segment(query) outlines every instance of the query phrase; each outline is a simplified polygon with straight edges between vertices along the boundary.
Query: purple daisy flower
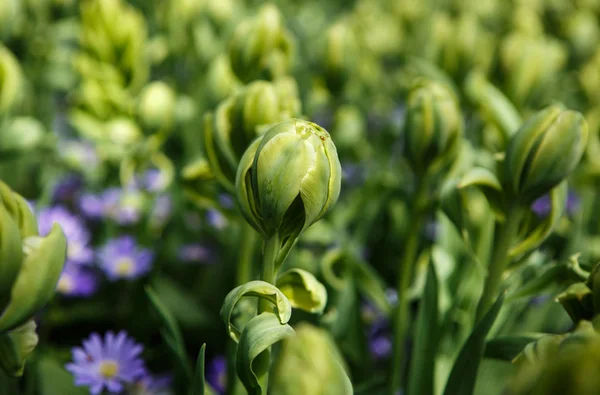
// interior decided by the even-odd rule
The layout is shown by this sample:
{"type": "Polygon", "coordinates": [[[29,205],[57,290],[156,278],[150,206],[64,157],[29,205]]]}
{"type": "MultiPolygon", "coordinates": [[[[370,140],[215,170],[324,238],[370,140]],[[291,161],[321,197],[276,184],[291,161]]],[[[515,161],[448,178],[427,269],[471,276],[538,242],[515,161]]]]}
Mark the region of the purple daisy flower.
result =
{"type": "Polygon", "coordinates": [[[133,390],[133,395],[171,395],[174,393],[171,389],[172,381],[172,377],[169,375],[154,376],[148,374],[138,381],[135,386],[133,390]]]}
{"type": "MultiPolygon", "coordinates": [[[[549,215],[552,208],[551,198],[549,194],[545,194],[533,202],[531,206],[532,211],[541,219],[545,218],[549,215]]],[[[577,195],[574,191],[570,190],[567,195],[566,210],[567,215],[573,216],[577,210],[579,206],[579,199],[577,195]]]]}
{"type": "Polygon", "coordinates": [[[82,213],[86,218],[91,219],[99,219],[104,217],[105,213],[105,203],[102,197],[91,193],[86,193],[81,196],[79,200],[79,208],[82,213]]]}
{"type": "Polygon", "coordinates": [[[206,378],[208,383],[212,386],[215,391],[220,394],[224,394],[226,386],[227,380],[227,361],[225,357],[220,355],[213,358],[209,364],[207,370],[206,378]]]}
{"type": "Polygon", "coordinates": [[[212,259],[212,253],[210,249],[198,243],[184,245],[179,249],[178,256],[180,260],[186,262],[190,263],[205,262],[210,262],[212,259]]]}
{"type": "Polygon", "coordinates": [[[61,206],[54,206],[40,210],[38,217],[38,223],[40,235],[44,236],[49,233],[54,223],[58,223],[62,228],[65,234],[67,241],[67,261],[82,264],[91,264],[93,259],[93,252],[89,245],[90,241],[90,235],[82,220],[61,206]]]}
{"type": "Polygon", "coordinates": [[[66,365],[66,369],[74,375],[76,386],[89,386],[91,394],[96,395],[101,393],[105,389],[112,393],[120,393],[125,389],[125,385],[132,384],[145,375],[146,371],[143,360],[139,357],[144,348],[130,338],[124,330],[115,335],[110,331],[105,334],[104,340],[95,332],[88,339],[83,341],[83,347],[76,347],[72,349],[73,362],[66,365]]]}
{"type": "Polygon", "coordinates": [[[109,240],[107,244],[101,248],[98,255],[100,268],[105,272],[109,280],[114,281],[121,279],[132,279],[137,278],[147,273],[151,270],[153,257],[153,253],[147,249],[139,248],[133,237],[125,235],[118,238],[109,240]]]}
{"type": "Polygon", "coordinates": [[[98,278],[95,273],[85,267],[68,262],[67,262],[59,279],[56,290],[57,292],[66,296],[85,297],[89,296],[95,293],[98,287],[98,278]]]}

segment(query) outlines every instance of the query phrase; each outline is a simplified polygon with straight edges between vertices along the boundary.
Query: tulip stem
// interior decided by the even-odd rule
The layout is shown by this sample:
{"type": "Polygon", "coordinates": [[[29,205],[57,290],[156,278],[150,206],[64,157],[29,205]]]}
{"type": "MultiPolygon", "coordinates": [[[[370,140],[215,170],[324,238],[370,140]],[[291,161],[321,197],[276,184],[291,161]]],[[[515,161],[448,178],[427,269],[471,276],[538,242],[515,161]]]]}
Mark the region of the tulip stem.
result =
{"type": "Polygon", "coordinates": [[[252,280],[252,260],[254,253],[254,249],[256,242],[256,232],[251,226],[244,221],[242,224],[241,237],[241,247],[237,270],[237,285],[243,284],[252,280]]]}
{"type": "Polygon", "coordinates": [[[518,231],[518,227],[522,216],[522,210],[519,205],[513,205],[507,212],[506,220],[499,228],[498,237],[494,243],[491,259],[489,263],[488,270],[485,281],[483,292],[478,304],[476,314],[476,322],[478,322],[488,310],[496,297],[502,281],[503,274],[510,259],[509,252],[513,241],[518,231]]]}
{"type": "MultiPolygon", "coordinates": [[[[271,284],[275,284],[276,274],[275,264],[281,247],[279,235],[277,232],[275,234],[265,239],[263,258],[263,269],[262,280],[271,284]]],[[[272,309],[270,302],[261,299],[259,303],[258,310],[259,314],[267,311],[271,311],[272,309]]],[[[260,378],[262,388],[268,389],[269,373],[268,369],[264,376],[260,378]]],[[[271,363],[271,350],[270,347],[264,351],[266,355],[265,359],[269,360],[269,367],[271,363]]]]}
{"type": "Polygon", "coordinates": [[[393,352],[390,394],[394,395],[402,388],[403,374],[403,364],[405,357],[404,343],[408,327],[409,311],[408,291],[411,281],[412,272],[418,253],[419,237],[423,224],[425,213],[419,208],[423,207],[423,199],[427,199],[426,194],[426,182],[422,181],[418,185],[411,210],[409,235],[404,245],[404,249],[399,268],[399,273],[397,285],[397,304],[394,314],[394,325],[393,352]]]}

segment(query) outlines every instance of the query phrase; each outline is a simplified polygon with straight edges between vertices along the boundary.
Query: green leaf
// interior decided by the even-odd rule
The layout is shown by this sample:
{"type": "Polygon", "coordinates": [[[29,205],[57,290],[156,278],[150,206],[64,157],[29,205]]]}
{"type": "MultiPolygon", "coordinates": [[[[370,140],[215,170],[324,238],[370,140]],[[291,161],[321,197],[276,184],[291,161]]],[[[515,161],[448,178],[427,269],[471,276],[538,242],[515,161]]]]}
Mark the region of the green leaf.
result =
{"type": "Polygon", "coordinates": [[[11,292],[11,301],[0,317],[0,332],[13,329],[23,324],[27,321],[50,300],[54,293],[56,286],[64,265],[66,254],[66,237],[58,224],[54,224],[47,237],[29,237],[24,242],[24,247],[32,249],[24,259],[20,270],[11,292]]]}
{"type": "Polygon", "coordinates": [[[527,237],[515,246],[512,247],[509,253],[511,259],[513,259],[523,255],[537,248],[551,233],[562,217],[566,209],[566,204],[568,192],[568,186],[567,181],[564,181],[550,191],[551,206],[551,210],[548,216],[534,229],[527,232],[527,237]]]}
{"type": "Polygon", "coordinates": [[[371,303],[375,306],[385,315],[389,317],[391,311],[391,307],[385,291],[385,284],[371,265],[359,258],[353,259],[354,265],[354,278],[359,292],[371,303]]]}
{"type": "Polygon", "coordinates": [[[185,375],[190,381],[192,378],[192,372],[186,354],[184,341],[180,330],[175,319],[156,293],[150,286],[146,286],[145,289],[150,301],[160,317],[164,325],[164,328],[160,330],[161,335],[171,350],[185,375]]]}
{"type": "Polygon", "coordinates": [[[37,369],[39,391],[40,395],[89,395],[89,388],[82,386],[76,386],[73,384],[74,380],[73,376],[60,364],[55,360],[49,357],[42,357],[36,365],[37,369]]]}
{"type": "Polygon", "coordinates": [[[497,215],[502,216],[504,211],[504,196],[502,186],[498,178],[494,173],[487,169],[482,167],[476,167],[467,171],[467,173],[462,176],[457,186],[460,189],[464,189],[470,187],[476,187],[483,193],[491,207],[497,215]]]}
{"type": "Polygon", "coordinates": [[[259,297],[273,303],[276,308],[275,313],[282,325],[287,323],[291,317],[292,309],[290,302],[284,294],[277,288],[271,284],[263,281],[251,281],[237,287],[230,292],[226,297],[220,312],[221,318],[227,327],[229,335],[235,342],[240,342],[241,330],[232,323],[232,318],[236,305],[241,298],[245,297],[259,297]]]}
{"type": "Polygon", "coordinates": [[[312,273],[301,269],[291,269],[278,276],[276,283],[279,289],[288,299],[293,308],[297,308],[312,313],[322,313],[327,303],[327,292],[324,286],[316,279],[312,273]]]}
{"type": "Polygon", "coordinates": [[[22,376],[25,365],[26,359],[36,346],[38,342],[38,337],[36,333],[36,326],[35,321],[31,320],[24,325],[10,332],[0,334],[0,365],[7,374],[15,377],[22,376]]]}
{"type": "Polygon", "coordinates": [[[486,337],[493,325],[503,304],[504,297],[500,296],[483,318],[475,327],[466,341],[455,361],[444,391],[444,395],[472,395],[475,387],[478,369],[484,354],[486,337]]]}
{"type": "Polygon", "coordinates": [[[435,362],[436,358],[439,334],[439,315],[438,282],[434,264],[430,262],[427,274],[427,279],[421,304],[418,312],[416,328],[415,343],[411,361],[407,395],[431,395],[435,394],[434,385],[435,362]]]}
{"type": "Polygon", "coordinates": [[[11,289],[16,279],[20,269],[23,257],[22,248],[22,240],[17,225],[3,205],[0,205],[0,311],[4,309],[8,304],[10,300],[11,289]]]}
{"type": "Polygon", "coordinates": [[[484,357],[511,362],[520,354],[527,345],[540,339],[545,334],[541,333],[532,333],[528,334],[524,334],[517,336],[512,336],[500,337],[488,340],[486,343],[484,357]]]}
{"type": "Polygon", "coordinates": [[[205,395],[205,379],[204,372],[205,358],[205,354],[206,344],[203,344],[199,351],[196,363],[194,380],[192,390],[192,395],[205,395]]]}
{"type": "Polygon", "coordinates": [[[236,362],[238,375],[243,384],[250,395],[266,395],[266,389],[262,382],[270,367],[270,357],[269,353],[263,353],[272,345],[289,336],[293,336],[295,332],[292,327],[287,324],[281,322],[280,317],[272,313],[265,312],[250,320],[244,329],[239,340],[237,356],[236,362]]]}

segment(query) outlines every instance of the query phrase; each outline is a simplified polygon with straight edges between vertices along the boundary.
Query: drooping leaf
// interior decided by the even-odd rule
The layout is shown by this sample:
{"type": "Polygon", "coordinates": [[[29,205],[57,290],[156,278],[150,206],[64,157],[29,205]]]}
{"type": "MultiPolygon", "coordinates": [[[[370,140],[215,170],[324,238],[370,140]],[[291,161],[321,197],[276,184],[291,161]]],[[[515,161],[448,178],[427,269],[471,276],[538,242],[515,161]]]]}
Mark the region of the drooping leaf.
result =
{"type": "Polygon", "coordinates": [[[292,307],[287,297],[277,288],[271,284],[263,281],[251,281],[235,288],[225,298],[220,314],[221,318],[227,327],[229,335],[234,341],[239,342],[242,330],[236,327],[232,321],[232,316],[235,308],[238,301],[244,297],[256,297],[264,299],[272,303],[275,307],[275,313],[281,324],[286,324],[291,317],[292,307]]]}
{"type": "Polygon", "coordinates": [[[238,375],[243,384],[250,395],[266,395],[267,390],[264,386],[263,379],[268,372],[270,365],[270,353],[263,353],[272,345],[287,337],[295,335],[293,328],[286,323],[282,323],[279,317],[273,313],[265,312],[255,317],[249,321],[240,336],[239,341],[236,362],[238,375]]]}
{"type": "Polygon", "coordinates": [[[322,313],[327,303],[327,292],[324,286],[316,279],[312,273],[301,269],[291,269],[278,276],[276,283],[279,289],[288,299],[293,308],[297,308],[312,313],[322,313]]]}
{"type": "Polygon", "coordinates": [[[545,334],[539,333],[529,333],[516,336],[508,336],[491,339],[486,342],[484,358],[490,358],[497,359],[509,362],[513,361],[523,350],[527,345],[540,339],[545,334]]]}
{"type": "Polygon", "coordinates": [[[204,374],[205,358],[205,354],[206,344],[203,344],[199,351],[196,363],[194,379],[192,389],[192,395],[205,395],[205,378],[204,374]]]}
{"type": "Polygon", "coordinates": [[[38,337],[36,333],[36,326],[35,321],[31,320],[24,325],[9,332],[0,334],[0,364],[4,372],[12,376],[22,376],[25,365],[26,359],[36,346],[38,342],[38,337]]]}

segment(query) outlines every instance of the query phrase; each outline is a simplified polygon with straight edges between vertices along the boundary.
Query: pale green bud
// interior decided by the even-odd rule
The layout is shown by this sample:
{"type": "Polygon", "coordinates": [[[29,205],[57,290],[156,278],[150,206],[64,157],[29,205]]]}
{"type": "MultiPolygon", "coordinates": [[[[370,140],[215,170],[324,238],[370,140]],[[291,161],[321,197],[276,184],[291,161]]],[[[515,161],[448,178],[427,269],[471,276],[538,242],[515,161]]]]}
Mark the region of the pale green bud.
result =
{"type": "Polygon", "coordinates": [[[600,28],[595,14],[586,10],[580,10],[572,13],[565,19],[564,32],[571,45],[574,49],[576,54],[581,57],[587,57],[593,54],[600,40],[600,28]]]}
{"type": "Polygon", "coordinates": [[[10,120],[6,128],[0,134],[0,152],[10,152],[19,153],[31,150],[39,146],[43,140],[46,133],[43,125],[37,119],[30,117],[18,117],[10,120]]]}
{"type": "Polygon", "coordinates": [[[336,149],[327,131],[315,124],[310,122],[295,119],[274,126],[262,137],[254,141],[246,151],[239,163],[236,180],[236,193],[243,214],[249,223],[266,238],[278,233],[282,240],[286,237],[297,237],[307,228],[322,217],[335,203],[339,196],[341,184],[341,168],[336,149]]]}
{"type": "Polygon", "coordinates": [[[324,73],[325,81],[329,90],[337,93],[348,79],[355,63],[358,49],[356,45],[356,40],[350,27],[342,21],[334,24],[327,30],[325,50],[323,55],[325,68],[324,73]]]}
{"type": "Polygon", "coordinates": [[[296,329],[296,335],[283,340],[280,354],[273,367],[272,378],[272,392],[281,395],[348,395],[353,393],[352,385],[348,377],[343,359],[333,340],[327,331],[302,322],[296,329]]]}
{"type": "Polygon", "coordinates": [[[506,152],[506,157],[504,163],[504,181],[506,190],[516,198],[527,204],[547,192],[568,177],[580,161],[586,146],[588,135],[588,129],[586,119],[579,112],[568,110],[559,105],[552,105],[530,117],[521,127],[517,133],[511,137],[506,152]]]}
{"type": "Polygon", "coordinates": [[[463,120],[457,99],[451,90],[441,83],[426,81],[422,80],[413,88],[408,97],[406,118],[403,135],[404,141],[405,156],[417,175],[421,175],[438,164],[452,162],[456,155],[459,143],[463,133],[463,120]]]}
{"type": "Polygon", "coordinates": [[[23,79],[21,69],[17,59],[9,50],[0,44],[0,114],[1,114],[9,110],[19,98],[23,79]]]}
{"type": "Polygon", "coordinates": [[[334,119],[334,126],[332,132],[332,134],[336,141],[336,145],[341,152],[345,150],[357,153],[363,152],[367,147],[366,140],[366,121],[361,112],[357,107],[346,105],[347,106],[342,106],[336,111],[334,119]]]}
{"type": "Polygon", "coordinates": [[[157,81],[149,84],[145,87],[140,96],[138,107],[139,114],[144,124],[151,128],[155,128],[168,127],[172,124],[175,112],[176,94],[174,90],[165,83],[161,81],[157,81]]]}
{"type": "Polygon", "coordinates": [[[237,89],[241,84],[232,70],[230,62],[226,55],[221,54],[211,61],[207,72],[206,87],[207,92],[211,101],[218,102],[225,99],[237,89]]]}
{"type": "Polygon", "coordinates": [[[142,136],[142,132],[135,122],[127,118],[116,118],[106,123],[107,137],[111,142],[119,146],[127,146],[135,143],[141,140],[142,136]]]}
{"type": "Polygon", "coordinates": [[[296,84],[292,78],[286,78],[272,83],[264,81],[255,81],[239,92],[221,103],[217,108],[214,114],[208,114],[205,119],[205,147],[208,158],[216,174],[221,174],[225,181],[233,185],[238,164],[241,157],[251,142],[271,125],[281,122],[299,114],[300,106],[296,84]]]}
{"type": "Polygon", "coordinates": [[[285,28],[281,14],[275,5],[269,3],[263,5],[255,17],[245,20],[237,27],[230,45],[229,52],[232,69],[241,81],[248,82],[259,78],[274,79],[285,74],[289,70],[292,60],[292,36],[285,28]]]}

